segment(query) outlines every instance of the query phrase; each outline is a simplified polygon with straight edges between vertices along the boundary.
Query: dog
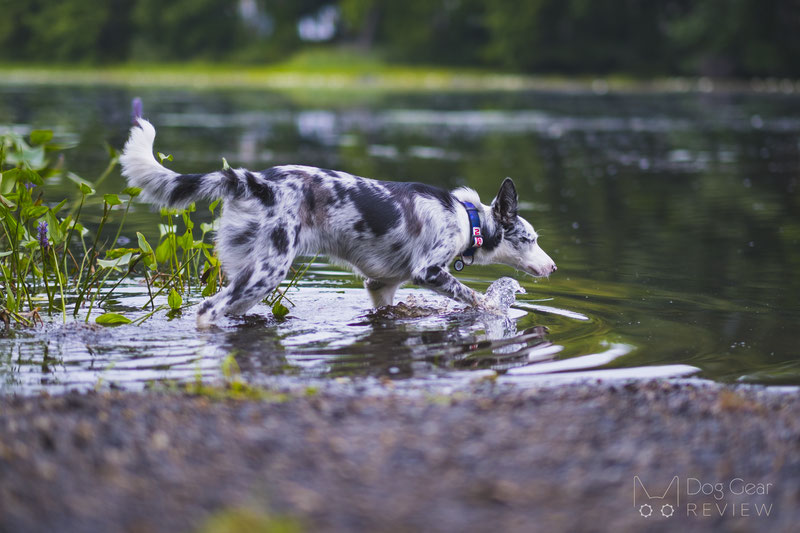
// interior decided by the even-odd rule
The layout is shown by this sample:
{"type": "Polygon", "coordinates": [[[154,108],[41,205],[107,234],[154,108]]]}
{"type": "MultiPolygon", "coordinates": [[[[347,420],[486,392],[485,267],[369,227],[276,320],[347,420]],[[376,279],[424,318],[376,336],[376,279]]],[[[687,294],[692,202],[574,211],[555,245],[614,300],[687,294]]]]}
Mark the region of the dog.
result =
{"type": "Polygon", "coordinates": [[[421,183],[379,181],[332,170],[296,165],[276,166],[260,172],[230,168],[203,174],[180,174],[164,167],[152,156],[156,130],[147,120],[136,118],[119,161],[128,184],[142,189],[142,199],[158,206],[184,208],[198,199],[224,199],[215,248],[229,282],[225,288],[199,305],[197,325],[208,326],[225,314],[241,315],[272,292],[285,277],[296,255],[319,253],[365,277],[365,286],[375,307],[391,305],[397,288],[409,281],[472,307],[480,304],[483,296],[459,281],[447,269],[455,257],[470,258],[474,264],[502,263],[536,277],[548,276],[557,269],[554,261],[538,246],[538,236],[531,224],[518,215],[518,197],[513,181],[507,177],[489,206],[482,204],[476,191],[464,187],[449,191],[421,183]]]}

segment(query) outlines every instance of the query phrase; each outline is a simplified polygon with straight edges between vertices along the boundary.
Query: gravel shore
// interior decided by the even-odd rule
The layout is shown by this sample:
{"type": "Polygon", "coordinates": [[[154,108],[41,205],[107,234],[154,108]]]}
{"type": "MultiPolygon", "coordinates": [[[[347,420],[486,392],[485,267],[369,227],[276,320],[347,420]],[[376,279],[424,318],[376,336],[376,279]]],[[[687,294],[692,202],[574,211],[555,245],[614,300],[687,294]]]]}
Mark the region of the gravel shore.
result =
{"type": "Polygon", "coordinates": [[[0,397],[0,531],[190,531],[213,526],[224,511],[284,518],[308,531],[675,531],[795,531],[800,520],[800,397],[768,389],[662,382],[618,384],[574,384],[523,389],[482,387],[449,395],[295,393],[266,400],[218,400],[181,393],[72,393],[51,397],[0,397]],[[662,495],[676,475],[678,486],[662,500],[646,498],[662,495]]]}

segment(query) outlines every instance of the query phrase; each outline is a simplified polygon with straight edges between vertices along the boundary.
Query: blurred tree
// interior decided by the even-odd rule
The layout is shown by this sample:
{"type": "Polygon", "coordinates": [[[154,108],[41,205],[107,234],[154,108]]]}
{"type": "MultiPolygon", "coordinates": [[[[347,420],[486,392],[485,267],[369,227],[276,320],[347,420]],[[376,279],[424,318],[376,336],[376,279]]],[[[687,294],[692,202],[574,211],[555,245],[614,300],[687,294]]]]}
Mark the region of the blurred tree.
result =
{"type": "Polygon", "coordinates": [[[376,45],[391,59],[442,64],[476,64],[487,36],[482,17],[485,2],[477,0],[407,0],[401,3],[388,0],[340,0],[343,18],[356,42],[364,48],[370,48],[376,45]]]}
{"type": "Polygon", "coordinates": [[[251,41],[247,45],[253,52],[253,59],[261,59],[271,61],[286,59],[287,55],[298,49],[302,44],[298,31],[298,22],[304,17],[316,13],[321,7],[334,3],[329,0],[258,0],[259,11],[263,13],[271,22],[271,31],[256,42],[251,41]]]}
{"type": "Polygon", "coordinates": [[[238,4],[237,0],[174,0],[167,2],[160,0],[136,0],[133,12],[133,19],[136,30],[136,39],[134,45],[134,59],[157,60],[183,60],[196,58],[213,59],[223,58],[233,50],[236,44],[240,44],[239,33],[241,26],[237,8],[238,4]]]}
{"type": "Polygon", "coordinates": [[[643,73],[670,71],[671,63],[664,55],[662,32],[659,25],[663,2],[640,2],[636,0],[530,0],[526,2],[511,0],[497,0],[487,5],[485,21],[491,37],[485,49],[485,60],[516,70],[575,73],[604,73],[616,71],[643,73]]]}
{"type": "Polygon", "coordinates": [[[535,73],[668,75],[672,74],[800,77],[800,0],[511,0],[407,0],[400,2],[389,0],[171,0],[0,0],[0,59],[69,62],[216,60],[259,62],[283,60],[305,46],[321,46],[310,41],[354,44],[395,61],[498,68],[535,73]],[[305,42],[297,28],[306,28],[305,42]]]}
{"type": "Polygon", "coordinates": [[[104,61],[118,61],[126,58],[130,32],[129,15],[129,3],[124,0],[62,0],[58,2],[49,2],[41,0],[3,0],[0,5],[3,15],[0,19],[0,45],[3,57],[8,59],[64,62],[83,61],[95,62],[104,61]]]}
{"type": "Polygon", "coordinates": [[[668,39],[676,56],[681,58],[680,65],[684,72],[716,76],[746,75],[769,76],[800,76],[800,64],[797,60],[800,55],[800,3],[795,0],[704,0],[700,2],[690,2],[675,8],[676,12],[668,22],[668,39]]]}

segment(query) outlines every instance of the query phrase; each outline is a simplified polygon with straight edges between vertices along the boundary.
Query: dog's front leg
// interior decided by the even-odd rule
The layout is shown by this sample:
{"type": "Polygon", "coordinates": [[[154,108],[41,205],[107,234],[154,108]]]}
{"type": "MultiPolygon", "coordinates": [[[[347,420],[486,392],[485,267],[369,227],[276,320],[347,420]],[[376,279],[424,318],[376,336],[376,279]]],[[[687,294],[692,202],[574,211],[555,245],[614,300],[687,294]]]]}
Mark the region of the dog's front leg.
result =
{"type": "Polygon", "coordinates": [[[460,302],[470,305],[475,306],[480,304],[482,297],[479,293],[468,287],[462,283],[451,274],[442,266],[430,266],[425,268],[419,269],[414,272],[413,282],[420,286],[434,290],[438,293],[460,302]]]}

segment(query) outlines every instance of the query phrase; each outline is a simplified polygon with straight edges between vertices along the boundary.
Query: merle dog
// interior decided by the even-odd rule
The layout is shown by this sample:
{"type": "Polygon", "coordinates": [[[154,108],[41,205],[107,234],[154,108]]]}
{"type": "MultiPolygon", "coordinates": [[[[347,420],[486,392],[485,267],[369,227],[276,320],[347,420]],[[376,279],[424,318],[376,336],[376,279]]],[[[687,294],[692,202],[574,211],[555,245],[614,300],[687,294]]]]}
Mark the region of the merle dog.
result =
{"type": "Polygon", "coordinates": [[[469,305],[478,305],[483,297],[448,273],[448,264],[459,255],[469,256],[476,264],[502,263],[536,276],[547,276],[557,268],[549,256],[537,245],[537,234],[529,223],[517,215],[517,195],[512,179],[506,178],[491,206],[483,205],[474,189],[460,188],[449,192],[426,184],[377,181],[338,171],[295,165],[278,166],[259,172],[231,168],[204,174],[179,174],[164,167],[153,158],[154,128],[147,120],[137,119],[121,157],[122,172],[130,185],[142,188],[142,198],[157,205],[181,208],[198,199],[224,198],[221,222],[216,238],[216,249],[230,284],[200,305],[197,317],[198,325],[208,325],[224,314],[242,314],[269,294],[284,278],[297,254],[321,253],[351,268],[366,279],[365,285],[376,307],[390,305],[399,286],[409,281],[469,305]]]}

